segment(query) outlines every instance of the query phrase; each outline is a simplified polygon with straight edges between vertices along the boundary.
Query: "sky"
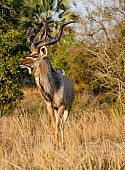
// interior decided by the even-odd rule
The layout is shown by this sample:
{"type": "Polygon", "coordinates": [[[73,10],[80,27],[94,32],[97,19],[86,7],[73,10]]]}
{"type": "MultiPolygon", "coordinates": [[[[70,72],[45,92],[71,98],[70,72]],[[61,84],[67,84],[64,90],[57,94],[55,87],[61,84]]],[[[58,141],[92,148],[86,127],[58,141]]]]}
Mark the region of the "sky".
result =
{"type": "MultiPolygon", "coordinates": [[[[74,24],[75,28],[75,29],[79,34],[84,33],[85,29],[84,31],[84,26],[82,24],[85,20],[85,15],[87,15],[89,10],[89,12],[94,9],[96,4],[100,7],[101,6],[105,7],[103,6],[111,7],[115,9],[117,6],[120,10],[120,0],[69,0],[69,4],[72,11],[76,13],[76,14],[80,16],[81,20],[81,25],[80,23],[74,24]],[[75,2],[75,5],[72,3],[75,2]]],[[[113,25],[114,25],[123,18],[123,15],[119,12],[114,12],[116,13],[112,13],[112,15],[115,19],[111,22],[109,23],[105,21],[103,22],[105,26],[105,27],[109,29],[109,31],[112,29],[113,25]]],[[[97,16],[96,20],[97,19],[98,21],[101,16],[97,16]]],[[[95,23],[95,28],[94,26],[95,30],[97,28],[96,25],[98,23],[95,23]]],[[[91,25],[88,25],[87,26],[88,30],[89,28],[89,26],[91,27],[91,25]]]]}
{"type": "Polygon", "coordinates": [[[119,6],[119,1],[117,0],[69,0],[69,3],[71,10],[75,12],[81,16],[84,17],[85,14],[86,16],[87,11],[86,13],[86,8],[90,9],[88,10],[94,9],[94,5],[92,4],[96,4],[104,6],[106,5],[107,6],[112,6],[113,4],[113,3],[118,6],[119,6]],[[73,3],[74,1],[76,5],[73,5],[73,3]]]}

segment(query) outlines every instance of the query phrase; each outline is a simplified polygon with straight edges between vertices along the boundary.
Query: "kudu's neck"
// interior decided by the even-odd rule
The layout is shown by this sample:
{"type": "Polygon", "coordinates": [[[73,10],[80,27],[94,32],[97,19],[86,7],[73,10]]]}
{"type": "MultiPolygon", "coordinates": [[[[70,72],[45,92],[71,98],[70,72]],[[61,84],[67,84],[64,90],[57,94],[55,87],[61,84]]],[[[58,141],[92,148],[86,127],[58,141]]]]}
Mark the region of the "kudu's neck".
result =
{"type": "Polygon", "coordinates": [[[36,68],[35,75],[34,74],[37,85],[39,88],[42,94],[46,100],[52,100],[53,92],[53,82],[54,82],[53,78],[52,73],[54,70],[52,67],[52,66],[48,58],[46,57],[42,58],[41,57],[38,63],[38,67],[36,68]]]}
{"type": "Polygon", "coordinates": [[[54,70],[48,58],[46,57],[42,58],[40,58],[39,63],[39,68],[41,77],[45,77],[44,78],[46,77],[48,80],[52,78],[52,73],[54,70]]]}

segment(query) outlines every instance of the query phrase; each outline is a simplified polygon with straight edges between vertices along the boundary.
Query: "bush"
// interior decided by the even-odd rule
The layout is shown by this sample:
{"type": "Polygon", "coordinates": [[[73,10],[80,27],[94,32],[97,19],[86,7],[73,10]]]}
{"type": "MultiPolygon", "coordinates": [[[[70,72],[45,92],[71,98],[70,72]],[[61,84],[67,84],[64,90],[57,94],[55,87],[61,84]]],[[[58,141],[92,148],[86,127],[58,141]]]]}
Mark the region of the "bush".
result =
{"type": "Polygon", "coordinates": [[[9,109],[10,109],[14,108],[23,95],[20,89],[19,88],[19,83],[18,83],[21,76],[21,70],[19,66],[19,63],[22,58],[26,55],[27,48],[26,44],[26,40],[21,33],[17,30],[16,30],[13,29],[9,30],[5,33],[0,32],[1,39],[0,44],[1,47],[0,52],[0,84],[1,88],[0,97],[0,106],[1,110],[0,113],[1,115],[7,112],[8,114],[9,109]]]}

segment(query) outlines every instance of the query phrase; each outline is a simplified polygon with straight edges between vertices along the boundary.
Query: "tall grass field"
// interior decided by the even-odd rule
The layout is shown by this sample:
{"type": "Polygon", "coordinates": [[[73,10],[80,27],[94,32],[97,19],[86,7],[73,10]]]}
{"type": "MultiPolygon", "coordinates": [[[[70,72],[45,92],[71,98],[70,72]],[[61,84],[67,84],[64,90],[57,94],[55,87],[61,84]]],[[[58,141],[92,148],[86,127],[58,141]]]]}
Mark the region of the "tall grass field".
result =
{"type": "Polygon", "coordinates": [[[4,116],[0,118],[0,170],[124,170],[125,168],[125,117],[121,115],[121,116],[112,113],[112,114],[107,113],[99,108],[88,108],[82,104],[86,102],[88,96],[86,95],[79,99],[77,98],[74,104],[71,112],[65,125],[65,135],[64,139],[65,143],[65,148],[62,147],[60,137],[59,135],[58,146],[54,138],[53,128],[51,124],[51,120],[46,110],[36,89],[24,89],[24,98],[21,103],[19,108],[16,109],[12,115],[8,116],[4,116]]]}

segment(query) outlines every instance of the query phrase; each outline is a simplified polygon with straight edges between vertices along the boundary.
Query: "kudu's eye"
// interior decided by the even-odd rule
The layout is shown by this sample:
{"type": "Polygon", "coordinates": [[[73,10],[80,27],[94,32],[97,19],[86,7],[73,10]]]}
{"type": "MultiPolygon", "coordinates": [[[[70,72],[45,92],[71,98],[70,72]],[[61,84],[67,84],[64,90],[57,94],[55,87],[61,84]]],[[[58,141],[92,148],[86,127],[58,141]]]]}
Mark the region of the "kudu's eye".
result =
{"type": "Polygon", "coordinates": [[[36,54],[32,57],[34,58],[38,58],[38,55],[36,54]]]}

